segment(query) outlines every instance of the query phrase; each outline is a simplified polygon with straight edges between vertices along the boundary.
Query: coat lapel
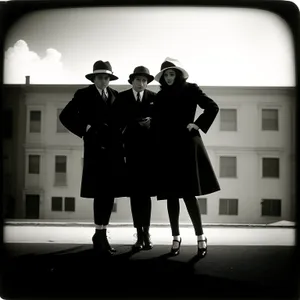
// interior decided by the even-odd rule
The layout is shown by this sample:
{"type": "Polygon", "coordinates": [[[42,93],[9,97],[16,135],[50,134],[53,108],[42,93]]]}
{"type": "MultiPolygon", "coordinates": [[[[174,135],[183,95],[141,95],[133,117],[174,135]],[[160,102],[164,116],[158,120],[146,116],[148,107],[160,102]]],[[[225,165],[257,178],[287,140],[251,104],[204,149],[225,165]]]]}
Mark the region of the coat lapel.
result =
{"type": "Polygon", "coordinates": [[[104,104],[104,101],[95,85],[92,85],[91,87],[91,91],[96,102],[97,103],[102,101],[104,104]]]}
{"type": "Polygon", "coordinates": [[[111,105],[113,104],[116,98],[114,94],[110,88],[111,87],[107,87],[108,97],[109,97],[108,100],[109,100],[111,105]]]}
{"type": "Polygon", "coordinates": [[[125,103],[126,103],[131,107],[136,104],[136,102],[133,91],[132,90],[132,89],[129,90],[127,90],[125,95],[124,93],[124,97],[125,103]]]}
{"type": "Polygon", "coordinates": [[[142,97],[142,102],[146,103],[148,100],[148,94],[147,90],[144,90],[143,99],[142,97]]]}

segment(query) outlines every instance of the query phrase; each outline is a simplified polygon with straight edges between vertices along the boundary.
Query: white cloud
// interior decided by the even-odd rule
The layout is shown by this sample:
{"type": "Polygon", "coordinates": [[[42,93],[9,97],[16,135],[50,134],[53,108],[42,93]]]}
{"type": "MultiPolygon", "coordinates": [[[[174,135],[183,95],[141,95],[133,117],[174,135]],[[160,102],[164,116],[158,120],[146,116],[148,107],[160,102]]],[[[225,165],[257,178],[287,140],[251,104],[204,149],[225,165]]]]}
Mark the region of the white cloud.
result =
{"type": "Polygon", "coordinates": [[[5,53],[4,68],[4,83],[11,84],[25,84],[25,76],[30,75],[30,82],[34,84],[67,84],[82,83],[82,78],[77,77],[76,75],[65,69],[61,59],[62,59],[62,54],[55,49],[51,48],[47,49],[44,57],[41,57],[36,53],[30,50],[27,44],[24,40],[18,40],[13,47],[8,48],[5,53]]]}

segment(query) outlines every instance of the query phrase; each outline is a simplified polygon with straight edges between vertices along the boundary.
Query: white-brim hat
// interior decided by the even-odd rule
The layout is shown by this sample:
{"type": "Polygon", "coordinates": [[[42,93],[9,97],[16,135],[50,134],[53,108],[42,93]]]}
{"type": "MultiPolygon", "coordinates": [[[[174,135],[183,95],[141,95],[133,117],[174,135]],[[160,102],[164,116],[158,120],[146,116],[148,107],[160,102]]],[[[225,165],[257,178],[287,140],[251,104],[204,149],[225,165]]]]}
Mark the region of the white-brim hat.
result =
{"type": "Polygon", "coordinates": [[[88,80],[93,81],[95,76],[99,74],[105,74],[109,75],[111,82],[112,80],[116,80],[119,78],[113,74],[111,65],[108,61],[104,62],[100,60],[96,62],[95,62],[93,66],[93,73],[90,73],[85,76],[88,80]]]}
{"type": "Polygon", "coordinates": [[[159,82],[161,78],[161,77],[165,70],[170,69],[176,69],[182,72],[183,74],[183,78],[186,79],[190,76],[189,75],[186,70],[182,67],[180,63],[177,59],[173,59],[169,57],[168,56],[162,64],[161,67],[161,71],[156,75],[154,79],[159,82]]]}

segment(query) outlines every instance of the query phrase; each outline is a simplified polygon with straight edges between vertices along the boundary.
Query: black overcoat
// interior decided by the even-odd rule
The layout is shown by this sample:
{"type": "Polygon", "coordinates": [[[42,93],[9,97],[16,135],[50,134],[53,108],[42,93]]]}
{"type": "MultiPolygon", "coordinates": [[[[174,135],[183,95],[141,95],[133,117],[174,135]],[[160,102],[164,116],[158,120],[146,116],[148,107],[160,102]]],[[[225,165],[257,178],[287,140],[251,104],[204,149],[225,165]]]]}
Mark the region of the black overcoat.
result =
{"type": "Polygon", "coordinates": [[[156,170],[157,188],[157,199],[160,200],[172,197],[198,196],[212,193],[221,189],[220,187],[201,137],[198,130],[188,131],[187,126],[190,123],[194,123],[206,134],[219,111],[218,105],[211,99],[203,93],[201,89],[195,84],[186,83],[178,87],[168,87],[158,92],[155,100],[153,120],[152,124],[155,136],[156,150],[156,162],[155,166],[156,170]],[[197,105],[198,105],[205,111],[194,121],[197,105]]]}
{"type": "Polygon", "coordinates": [[[125,165],[123,149],[120,132],[117,129],[112,120],[112,107],[118,92],[107,86],[107,90],[109,97],[110,105],[102,98],[94,84],[85,88],[77,90],[73,98],[62,111],[59,117],[62,124],[72,133],[83,139],[84,143],[84,157],[80,196],[87,198],[93,198],[97,196],[110,195],[117,197],[122,197],[127,195],[124,180],[125,176],[125,165]],[[87,125],[91,126],[86,132],[87,125]]]}
{"type": "Polygon", "coordinates": [[[144,93],[140,103],[137,102],[134,96],[133,90],[131,89],[119,93],[113,108],[116,120],[122,133],[126,160],[126,165],[128,177],[127,182],[130,195],[142,195],[155,196],[155,190],[153,176],[153,160],[154,156],[153,149],[153,139],[150,130],[153,106],[156,93],[149,90],[144,90],[144,93]],[[149,122],[144,118],[150,118],[149,122]]]}

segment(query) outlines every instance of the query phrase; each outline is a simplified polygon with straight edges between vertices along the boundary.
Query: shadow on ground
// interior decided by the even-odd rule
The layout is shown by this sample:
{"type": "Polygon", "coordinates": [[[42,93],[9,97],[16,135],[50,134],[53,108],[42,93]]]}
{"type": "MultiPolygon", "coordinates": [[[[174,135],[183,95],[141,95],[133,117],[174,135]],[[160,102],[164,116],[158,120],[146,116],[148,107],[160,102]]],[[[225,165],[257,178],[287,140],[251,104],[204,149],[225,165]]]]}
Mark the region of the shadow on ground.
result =
{"type": "Polygon", "coordinates": [[[195,249],[189,246],[183,247],[180,255],[176,257],[169,257],[169,246],[156,246],[153,250],[133,253],[128,246],[119,246],[117,254],[110,258],[100,257],[94,253],[90,246],[76,246],[71,248],[38,255],[31,253],[11,258],[6,265],[6,270],[3,277],[3,286],[7,298],[19,296],[38,296],[83,297],[98,296],[119,297],[130,296],[143,297],[147,296],[176,297],[220,297],[224,298],[241,297],[266,297],[287,299],[295,294],[292,264],[292,249],[283,248],[279,251],[274,248],[261,247],[261,249],[245,247],[210,247],[210,252],[202,261],[195,257],[195,249]]]}

